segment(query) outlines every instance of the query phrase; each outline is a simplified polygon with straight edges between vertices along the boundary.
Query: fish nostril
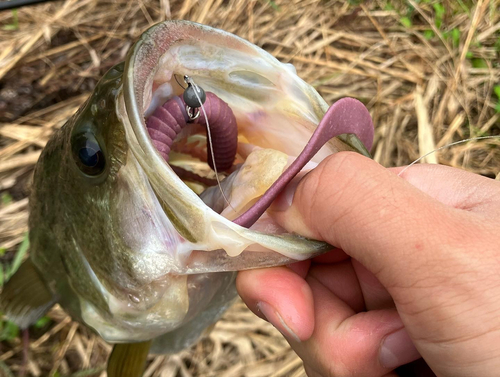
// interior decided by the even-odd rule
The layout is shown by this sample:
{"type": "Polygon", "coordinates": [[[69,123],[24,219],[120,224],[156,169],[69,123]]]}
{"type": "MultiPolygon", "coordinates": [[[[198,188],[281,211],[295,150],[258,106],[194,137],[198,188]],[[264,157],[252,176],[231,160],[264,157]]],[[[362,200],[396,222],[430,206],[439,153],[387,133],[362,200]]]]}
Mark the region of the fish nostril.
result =
{"type": "Polygon", "coordinates": [[[229,73],[229,78],[239,84],[246,86],[258,86],[271,88],[275,86],[270,80],[263,76],[255,72],[249,71],[241,70],[239,71],[234,71],[229,73]]]}

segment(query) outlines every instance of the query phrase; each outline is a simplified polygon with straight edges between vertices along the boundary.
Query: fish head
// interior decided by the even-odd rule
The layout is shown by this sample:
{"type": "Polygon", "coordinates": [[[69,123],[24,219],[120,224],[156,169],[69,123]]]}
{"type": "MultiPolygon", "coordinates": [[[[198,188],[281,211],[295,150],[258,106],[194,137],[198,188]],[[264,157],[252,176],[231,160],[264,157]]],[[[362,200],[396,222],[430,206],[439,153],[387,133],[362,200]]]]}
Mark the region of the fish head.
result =
{"type": "MultiPolygon", "coordinates": [[[[184,266],[186,273],[212,272],[271,266],[309,258],[324,251],[328,246],[323,243],[286,233],[267,218],[260,220],[249,229],[236,225],[231,221],[268,188],[279,175],[301,152],[329,107],[314,88],[300,78],[291,64],[281,63],[270,54],[251,43],[230,33],[188,21],[170,21],[156,25],[145,32],[130,51],[125,66],[123,90],[118,99],[118,114],[124,125],[130,149],[145,172],[170,221],[174,223],[179,234],[191,243],[187,249],[188,257],[184,266]],[[238,130],[238,144],[237,159],[244,168],[227,178],[227,186],[210,188],[211,193],[228,190],[223,196],[232,197],[214,212],[217,199],[204,192],[201,196],[189,188],[173,171],[152,143],[146,127],[146,118],[168,98],[182,93],[184,89],[178,77],[188,76],[206,91],[212,92],[229,105],[236,118],[238,130]],[[244,190],[251,185],[256,187],[254,197],[244,190]],[[195,251],[217,251],[221,253],[204,253],[205,258],[195,251]],[[231,205],[237,201],[238,209],[231,205]],[[238,199],[244,196],[247,202],[238,199]]],[[[313,156],[308,167],[312,168],[328,156],[342,150],[354,150],[369,154],[354,135],[331,139],[313,156]]],[[[186,136],[188,145],[190,139],[203,140],[203,135],[186,136]]],[[[201,148],[209,149],[206,138],[201,148]]]]}
{"type": "MultiPolygon", "coordinates": [[[[50,288],[73,317],[84,322],[110,342],[144,341],[177,330],[210,309],[214,319],[234,296],[234,271],[252,268],[280,265],[312,257],[329,249],[328,244],[285,232],[266,213],[249,229],[231,221],[260,197],[300,153],[328,108],[327,104],[312,87],[299,78],[291,65],[281,63],[262,49],[230,33],[186,21],[169,21],[154,26],[144,33],[130,51],[124,64],[113,67],[100,81],[91,96],[75,115],[49,141],[36,168],[30,206],[30,230],[31,258],[50,288]],[[175,173],[170,164],[189,169],[195,167],[200,174],[213,174],[206,163],[190,156],[209,149],[207,138],[195,128],[177,138],[173,144],[184,145],[183,153],[173,153],[169,165],[155,147],[147,131],[146,118],[167,99],[184,92],[182,78],[186,75],[206,91],[210,91],[227,103],[234,113],[238,129],[238,151],[231,174],[220,174],[221,187],[190,186],[175,173]]],[[[324,157],[341,150],[364,150],[354,138],[348,136],[329,140],[312,158],[309,167],[313,169],[324,157]]]]}

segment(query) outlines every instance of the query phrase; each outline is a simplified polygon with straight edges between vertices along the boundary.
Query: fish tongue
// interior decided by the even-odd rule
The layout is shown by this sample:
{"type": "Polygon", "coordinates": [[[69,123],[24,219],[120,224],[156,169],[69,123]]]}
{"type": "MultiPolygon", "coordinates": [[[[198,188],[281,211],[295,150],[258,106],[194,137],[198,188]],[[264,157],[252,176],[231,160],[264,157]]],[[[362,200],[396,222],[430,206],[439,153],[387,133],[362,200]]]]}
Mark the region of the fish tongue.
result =
{"type": "Polygon", "coordinates": [[[206,189],[201,195],[202,200],[210,207],[223,216],[231,220],[243,213],[257,201],[281,175],[287,166],[288,156],[284,153],[271,149],[266,149],[254,148],[245,161],[237,170],[221,182],[221,187],[215,186],[206,189]]]}

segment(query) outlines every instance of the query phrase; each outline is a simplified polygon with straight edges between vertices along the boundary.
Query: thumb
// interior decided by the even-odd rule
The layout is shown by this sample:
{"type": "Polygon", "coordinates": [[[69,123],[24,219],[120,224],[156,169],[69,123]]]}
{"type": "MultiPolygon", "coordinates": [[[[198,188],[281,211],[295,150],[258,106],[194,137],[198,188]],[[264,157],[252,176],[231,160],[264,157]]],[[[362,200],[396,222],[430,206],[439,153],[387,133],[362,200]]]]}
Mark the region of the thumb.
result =
{"type": "MultiPolygon", "coordinates": [[[[423,264],[433,260],[443,260],[436,248],[445,238],[459,244],[466,241],[468,232],[460,231],[467,223],[464,212],[441,203],[375,162],[358,154],[347,152],[341,152],[329,157],[298,182],[292,182],[271,207],[269,214],[282,226],[288,230],[305,236],[326,241],[333,245],[342,249],[348,254],[359,261],[380,279],[386,287],[397,284],[420,280],[423,273],[429,275],[429,270],[423,264]]],[[[443,252],[448,252],[449,248],[443,248],[443,252]]]]}

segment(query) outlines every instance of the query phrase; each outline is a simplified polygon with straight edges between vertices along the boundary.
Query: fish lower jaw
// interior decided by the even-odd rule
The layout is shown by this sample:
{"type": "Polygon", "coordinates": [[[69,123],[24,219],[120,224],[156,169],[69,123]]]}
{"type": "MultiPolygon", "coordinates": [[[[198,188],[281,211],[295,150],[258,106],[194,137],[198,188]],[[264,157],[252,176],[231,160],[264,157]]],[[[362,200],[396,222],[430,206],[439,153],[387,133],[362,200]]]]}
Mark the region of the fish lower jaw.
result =
{"type": "Polygon", "coordinates": [[[113,343],[150,340],[160,335],[176,329],[185,321],[189,308],[189,301],[187,276],[171,275],[163,279],[163,286],[154,292],[149,297],[145,297],[145,291],[151,291],[151,289],[138,289],[139,293],[131,292],[120,298],[103,289],[108,307],[106,311],[100,310],[87,301],[80,299],[81,316],[83,321],[97,332],[107,341],[113,343]]]}

